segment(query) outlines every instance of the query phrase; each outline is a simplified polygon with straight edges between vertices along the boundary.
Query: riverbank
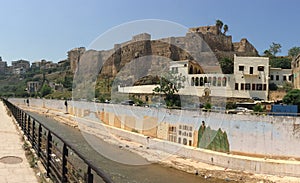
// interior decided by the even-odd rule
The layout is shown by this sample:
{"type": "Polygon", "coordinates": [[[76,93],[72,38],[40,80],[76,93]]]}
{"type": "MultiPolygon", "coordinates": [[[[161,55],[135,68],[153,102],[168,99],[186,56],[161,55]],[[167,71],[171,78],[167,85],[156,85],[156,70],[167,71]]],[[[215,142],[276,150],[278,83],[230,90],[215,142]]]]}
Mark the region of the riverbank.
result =
{"type": "MultiPolygon", "coordinates": [[[[214,177],[222,179],[227,180],[242,182],[300,182],[300,178],[288,177],[286,176],[284,177],[269,175],[248,173],[243,171],[234,171],[227,168],[223,168],[216,166],[200,162],[190,158],[185,158],[161,151],[156,149],[148,148],[140,143],[134,142],[124,138],[123,139],[117,136],[112,137],[111,134],[106,134],[100,133],[94,128],[80,126],[80,130],[84,130],[99,137],[112,144],[116,144],[119,148],[123,148],[132,152],[139,154],[151,162],[162,164],[164,166],[175,168],[187,172],[195,174],[198,173],[198,175],[207,178],[214,177]]],[[[76,123],[75,117],[68,114],[65,114],[59,111],[51,110],[44,108],[38,108],[30,107],[30,108],[21,105],[22,109],[28,110],[39,113],[52,118],[56,120],[74,127],[78,127],[76,123]]],[[[126,131],[126,133],[131,133],[135,135],[135,133],[126,131]]],[[[185,148],[192,148],[190,147],[182,147],[185,148]]],[[[91,124],[95,122],[90,121],[91,124]]]]}

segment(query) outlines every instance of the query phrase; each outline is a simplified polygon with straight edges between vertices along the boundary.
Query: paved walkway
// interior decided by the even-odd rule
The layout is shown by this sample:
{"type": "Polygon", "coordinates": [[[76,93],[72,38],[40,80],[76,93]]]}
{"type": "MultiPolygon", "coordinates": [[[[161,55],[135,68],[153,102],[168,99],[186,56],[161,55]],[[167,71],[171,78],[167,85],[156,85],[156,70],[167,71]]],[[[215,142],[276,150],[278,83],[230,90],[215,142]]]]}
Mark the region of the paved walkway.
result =
{"type": "Polygon", "coordinates": [[[37,179],[33,170],[30,166],[25,156],[25,152],[22,147],[23,143],[21,140],[21,135],[13,121],[11,117],[7,113],[6,109],[2,101],[0,101],[0,183],[38,183],[37,179]]]}

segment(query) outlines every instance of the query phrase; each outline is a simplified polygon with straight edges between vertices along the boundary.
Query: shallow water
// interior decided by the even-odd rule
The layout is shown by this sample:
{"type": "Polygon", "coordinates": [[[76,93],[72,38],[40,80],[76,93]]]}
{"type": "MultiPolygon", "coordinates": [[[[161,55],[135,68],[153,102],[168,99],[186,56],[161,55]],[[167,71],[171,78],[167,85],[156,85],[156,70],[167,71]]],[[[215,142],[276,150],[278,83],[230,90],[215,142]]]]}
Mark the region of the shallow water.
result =
{"type": "MultiPolygon", "coordinates": [[[[176,182],[198,182],[196,183],[213,182],[221,183],[228,181],[210,178],[208,179],[181,171],[171,168],[165,167],[161,165],[156,164],[140,165],[132,165],[122,164],[111,160],[106,158],[100,154],[92,147],[88,143],[83,136],[79,130],[73,128],[63,124],[59,123],[54,120],[35,113],[29,113],[33,116],[39,121],[60,136],[67,142],[73,145],[73,147],[84,155],[88,159],[108,174],[116,182],[126,182],[130,183],[141,182],[147,183],[153,182],[157,183],[176,182]]],[[[93,136],[93,140],[98,140],[99,144],[104,145],[108,147],[107,149],[112,150],[119,147],[107,143],[97,137],[93,136]]],[[[122,153],[124,157],[129,156],[127,157],[139,156],[135,154],[128,151],[122,153]]],[[[86,133],[84,136],[86,137],[86,133]]]]}

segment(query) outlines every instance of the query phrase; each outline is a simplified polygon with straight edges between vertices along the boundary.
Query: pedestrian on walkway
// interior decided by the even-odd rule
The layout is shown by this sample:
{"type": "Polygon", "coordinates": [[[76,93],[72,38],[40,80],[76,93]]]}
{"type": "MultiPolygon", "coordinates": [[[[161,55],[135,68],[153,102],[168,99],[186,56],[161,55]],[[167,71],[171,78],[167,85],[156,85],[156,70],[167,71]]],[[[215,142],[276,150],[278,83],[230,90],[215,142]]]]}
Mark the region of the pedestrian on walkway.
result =
{"type": "Polygon", "coordinates": [[[65,101],[66,113],[67,115],[68,113],[68,103],[66,99],[65,101]]]}
{"type": "Polygon", "coordinates": [[[26,102],[28,107],[29,107],[29,99],[27,98],[26,102]]]}

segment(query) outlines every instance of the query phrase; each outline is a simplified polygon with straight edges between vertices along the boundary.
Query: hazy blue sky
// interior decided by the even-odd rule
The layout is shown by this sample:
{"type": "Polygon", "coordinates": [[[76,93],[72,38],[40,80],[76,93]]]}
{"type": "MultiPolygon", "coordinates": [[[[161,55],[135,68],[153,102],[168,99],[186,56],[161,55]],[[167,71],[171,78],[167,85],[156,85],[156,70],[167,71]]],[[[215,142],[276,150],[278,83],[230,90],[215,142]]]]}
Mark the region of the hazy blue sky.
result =
{"type": "Polygon", "coordinates": [[[245,36],[257,49],[261,54],[273,41],[282,44],[282,51],[281,56],[287,54],[287,50],[294,46],[300,46],[300,13],[299,9],[300,5],[300,1],[296,0],[252,0],[248,1],[238,0],[209,0],[205,1],[199,0],[111,0],[107,1],[93,0],[53,0],[49,1],[33,0],[1,0],[0,9],[0,21],[1,25],[0,36],[0,56],[6,61],[21,59],[26,59],[30,61],[35,61],[43,59],[50,60],[56,62],[66,58],[67,51],[75,47],[83,46],[86,47],[101,34],[113,27],[123,23],[135,20],[148,19],[160,19],[172,21],[183,25],[187,27],[193,27],[214,24],[216,19],[221,19],[224,23],[229,25],[229,30],[228,34],[232,35],[234,41],[238,41],[245,36]]]}

